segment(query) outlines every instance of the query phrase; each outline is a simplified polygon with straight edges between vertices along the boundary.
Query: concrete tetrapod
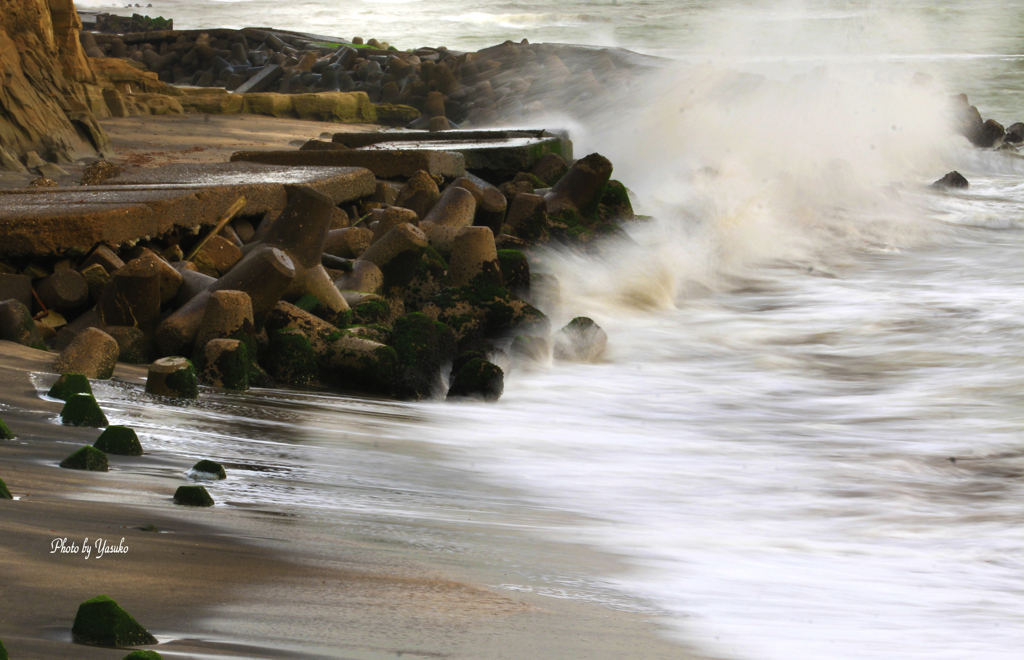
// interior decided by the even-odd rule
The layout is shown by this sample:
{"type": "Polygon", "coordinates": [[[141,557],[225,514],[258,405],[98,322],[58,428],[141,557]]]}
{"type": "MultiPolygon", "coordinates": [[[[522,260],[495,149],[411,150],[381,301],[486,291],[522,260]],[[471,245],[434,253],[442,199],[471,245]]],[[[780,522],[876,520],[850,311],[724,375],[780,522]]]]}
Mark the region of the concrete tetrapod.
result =
{"type": "Polygon", "coordinates": [[[85,375],[77,373],[67,373],[60,376],[47,393],[47,396],[66,401],[71,395],[82,393],[92,395],[92,390],[88,379],[85,375]]]}
{"type": "Polygon", "coordinates": [[[54,361],[53,368],[57,373],[77,373],[93,379],[109,379],[112,375],[121,350],[117,341],[107,333],[97,328],[87,328],[76,336],[54,361]]]}
{"type": "Polygon", "coordinates": [[[193,399],[198,398],[198,387],[197,376],[193,364],[188,359],[181,357],[166,357],[158,360],[151,364],[148,371],[146,386],[146,393],[167,397],[193,399]]]}

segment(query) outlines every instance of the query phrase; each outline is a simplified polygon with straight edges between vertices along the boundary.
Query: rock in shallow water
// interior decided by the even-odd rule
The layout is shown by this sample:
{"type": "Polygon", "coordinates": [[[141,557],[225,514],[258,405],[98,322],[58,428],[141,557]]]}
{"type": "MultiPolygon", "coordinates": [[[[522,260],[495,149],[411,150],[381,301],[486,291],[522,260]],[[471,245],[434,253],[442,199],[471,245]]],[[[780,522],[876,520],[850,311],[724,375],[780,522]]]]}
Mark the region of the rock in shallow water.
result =
{"type": "Polygon", "coordinates": [[[210,507],[214,506],[214,501],[203,485],[193,485],[191,486],[182,486],[177,489],[174,495],[174,502],[183,506],[200,507],[210,507]]]}
{"type": "Polygon", "coordinates": [[[129,614],[107,596],[101,595],[80,604],[72,629],[74,640],[81,644],[118,648],[142,645],[156,644],[157,640],[129,614]]]}
{"type": "Polygon", "coordinates": [[[969,187],[969,181],[957,171],[952,171],[943,176],[943,177],[932,184],[932,188],[943,189],[965,189],[969,187]]]}
{"type": "Polygon", "coordinates": [[[108,426],[108,421],[92,394],[72,394],[67,400],[60,414],[62,424],[71,426],[100,428],[108,426]]]}
{"type": "Polygon", "coordinates": [[[94,444],[95,448],[107,454],[130,456],[141,456],[144,452],[136,432],[129,427],[116,425],[107,427],[94,444]]]}
{"type": "Polygon", "coordinates": [[[73,453],[58,464],[61,468],[78,470],[93,471],[108,471],[108,462],[105,452],[90,446],[85,446],[73,453]]]}

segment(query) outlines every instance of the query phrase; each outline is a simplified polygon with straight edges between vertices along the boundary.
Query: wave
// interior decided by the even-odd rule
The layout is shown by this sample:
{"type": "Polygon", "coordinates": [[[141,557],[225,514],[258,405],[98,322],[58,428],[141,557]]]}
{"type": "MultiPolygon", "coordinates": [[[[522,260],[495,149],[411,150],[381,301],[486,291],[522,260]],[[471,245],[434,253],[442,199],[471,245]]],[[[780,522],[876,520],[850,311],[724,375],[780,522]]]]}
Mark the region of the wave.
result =
{"type": "Polygon", "coordinates": [[[565,27],[593,24],[604,24],[612,22],[610,17],[601,17],[585,14],[563,13],[538,13],[494,14],[483,12],[470,12],[456,16],[444,17],[445,21],[481,25],[495,25],[503,27],[518,28],[546,26],[565,27]]]}

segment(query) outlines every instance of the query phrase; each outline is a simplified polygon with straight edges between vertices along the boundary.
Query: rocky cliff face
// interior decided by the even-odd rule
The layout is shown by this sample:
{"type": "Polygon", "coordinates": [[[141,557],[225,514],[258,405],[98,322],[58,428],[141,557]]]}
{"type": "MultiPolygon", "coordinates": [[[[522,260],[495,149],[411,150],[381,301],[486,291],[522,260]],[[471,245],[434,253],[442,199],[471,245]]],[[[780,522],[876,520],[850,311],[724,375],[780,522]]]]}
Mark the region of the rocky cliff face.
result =
{"type": "Polygon", "coordinates": [[[93,111],[103,108],[102,91],[94,85],[95,78],[79,42],[80,22],[72,0],[4,0],[4,7],[0,14],[0,150],[4,163],[33,149],[47,159],[63,162],[109,152],[109,142],[97,123],[93,111]]]}

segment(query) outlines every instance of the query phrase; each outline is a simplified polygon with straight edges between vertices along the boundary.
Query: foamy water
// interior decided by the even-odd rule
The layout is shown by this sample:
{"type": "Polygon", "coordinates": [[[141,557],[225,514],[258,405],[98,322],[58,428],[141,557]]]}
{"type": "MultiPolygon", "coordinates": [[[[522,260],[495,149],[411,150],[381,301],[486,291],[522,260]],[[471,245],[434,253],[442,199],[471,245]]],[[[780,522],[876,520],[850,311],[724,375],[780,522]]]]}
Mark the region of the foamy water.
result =
{"type": "Polygon", "coordinates": [[[509,38],[617,45],[678,58],[681,63],[624,102],[587,117],[551,118],[572,128],[578,155],[600,149],[654,221],[629,228],[632,241],[596,257],[551,253],[537,261],[562,284],[563,307],[550,312],[558,323],[587,313],[608,331],[611,345],[605,363],[510,370],[503,399],[497,405],[356,403],[295,396],[285,408],[318,411],[312,420],[299,412],[225,428],[239,413],[224,410],[184,433],[153,430],[159,449],[188,453],[193,443],[285,470],[271,475],[254,468],[226,491],[235,501],[293,501],[307,507],[446,520],[460,518],[463,493],[443,492],[413,477],[416,460],[459,470],[470,493],[475,479],[512,489],[536,510],[571,511],[580,522],[559,530],[496,499],[487,502],[486,524],[521,526],[547,536],[585,542],[620,556],[636,570],[615,578],[618,591],[662,612],[671,635],[728,658],[759,660],[1016,659],[1024,645],[1024,447],[1020,439],[1024,422],[1024,261],[1024,161],[1016,153],[978,152],[950,132],[946,95],[966,91],[984,113],[1008,124],[1024,117],[1020,9],[995,1],[774,3],[738,2],[498,3],[276,3],[244,0],[231,3],[154,2],[153,12],[175,17],[178,27],[263,24],[344,36],[376,36],[403,48],[432,43],[472,49],[509,38]],[[968,191],[937,192],[927,185],[955,168],[971,181],[968,191]],[[298,424],[301,441],[251,445],[270,427],[287,436],[298,424]],[[386,440],[379,462],[363,460],[376,437],[386,440]],[[339,474],[367,486],[338,495],[339,474]],[[384,496],[389,486],[416,497],[384,496]]]}

